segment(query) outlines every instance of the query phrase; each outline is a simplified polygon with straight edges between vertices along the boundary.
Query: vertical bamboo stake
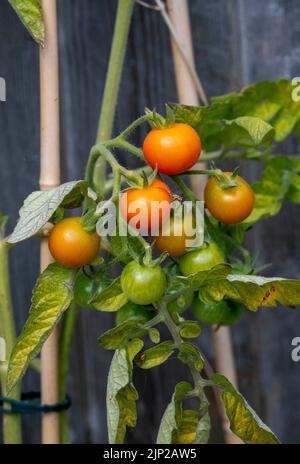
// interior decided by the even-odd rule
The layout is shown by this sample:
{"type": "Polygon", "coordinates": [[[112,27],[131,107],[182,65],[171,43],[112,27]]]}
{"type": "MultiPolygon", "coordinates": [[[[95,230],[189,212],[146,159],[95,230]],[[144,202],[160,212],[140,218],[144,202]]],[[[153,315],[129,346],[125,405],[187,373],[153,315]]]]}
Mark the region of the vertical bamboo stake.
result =
{"type": "MultiPolygon", "coordinates": [[[[194,67],[195,64],[188,7],[187,0],[182,0],[179,2],[176,0],[167,0],[168,11],[172,22],[176,32],[177,38],[187,58],[194,67]]],[[[218,331],[212,330],[212,336],[217,370],[222,373],[237,387],[237,378],[232,347],[230,331],[228,327],[221,327],[218,331]]],[[[175,42],[171,37],[172,48],[179,101],[184,104],[189,105],[199,105],[198,96],[195,85],[189,70],[187,67],[175,42]]],[[[230,444],[241,443],[240,439],[233,434],[230,430],[228,421],[223,406],[220,411],[224,433],[225,442],[230,444]]],[[[205,176],[201,176],[201,183],[198,177],[191,176],[191,185],[194,191],[199,198],[203,198],[203,191],[206,181],[205,176]]]]}
{"type": "MultiPolygon", "coordinates": [[[[41,142],[40,183],[40,189],[45,190],[53,188],[59,184],[60,180],[60,167],[59,124],[59,80],[58,57],[56,0],[42,0],[46,32],[46,43],[44,48],[40,48],[40,110],[41,142]]],[[[41,380],[42,402],[46,404],[52,404],[57,403],[59,398],[58,389],[58,333],[57,328],[48,339],[44,345],[41,356],[42,367],[41,370],[41,380]]],[[[54,444],[59,443],[59,417],[57,413],[43,414],[42,421],[42,444],[54,444]]],[[[51,261],[51,256],[48,249],[47,240],[43,239],[41,245],[40,264],[41,272],[45,269],[51,261]]]]}

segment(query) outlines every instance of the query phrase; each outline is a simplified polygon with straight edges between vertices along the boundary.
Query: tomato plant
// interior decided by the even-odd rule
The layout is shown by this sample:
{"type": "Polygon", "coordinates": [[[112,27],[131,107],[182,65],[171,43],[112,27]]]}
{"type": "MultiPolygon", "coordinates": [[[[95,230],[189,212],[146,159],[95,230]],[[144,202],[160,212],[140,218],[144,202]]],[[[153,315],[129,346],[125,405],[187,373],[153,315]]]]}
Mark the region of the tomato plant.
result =
{"type": "Polygon", "coordinates": [[[8,394],[12,392],[56,325],[62,319],[61,346],[70,341],[74,328],[74,305],[100,312],[114,312],[116,324],[100,336],[98,342],[103,348],[115,351],[108,378],[107,408],[110,443],[123,443],[127,427],[133,427],[137,418],[136,400],[138,396],[133,383],[133,366],[148,370],[160,365],[170,358],[185,365],[190,374],[187,381],[180,379],[158,429],[157,443],[207,443],[210,435],[210,412],[206,389],[214,387],[224,405],[232,430],[246,443],[279,443],[278,438],[257,417],[244,398],[222,374],[206,375],[204,358],[196,341],[201,334],[201,324],[232,325],[238,322],[244,310],[256,311],[259,307],[274,306],[276,302],[292,307],[300,304],[300,280],[265,277],[258,275],[259,270],[244,244],[245,235],[259,220],[276,214],[283,199],[300,203],[292,184],[298,174],[298,164],[286,159],[282,169],[276,156],[270,152],[275,128],[259,117],[243,115],[228,122],[229,110],[225,108],[232,98],[236,104],[240,97],[229,95],[220,107],[217,100],[205,109],[169,104],[167,119],[149,110],[118,136],[98,143],[91,149],[85,179],[67,183],[25,199],[19,220],[12,234],[0,241],[0,254],[10,246],[26,239],[48,234],[49,248],[56,262],[49,265],[39,277],[33,291],[32,305],[25,325],[12,350],[6,377],[8,394]],[[237,172],[223,172],[214,165],[206,169],[190,169],[198,159],[201,151],[200,135],[205,151],[202,156],[218,161],[240,157],[248,159],[263,157],[263,178],[251,187],[237,172]],[[205,205],[210,214],[204,214],[204,243],[200,246],[187,246],[188,237],[183,226],[189,217],[196,231],[203,226],[196,221],[198,200],[185,181],[187,176],[200,176],[211,175],[205,189],[205,205]],[[126,150],[140,158],[144,155],[145,166],[137,169],[128,169],[117,161],[113,153],[116,148],[126,150]],[[142,149],[126,140],[138,126],[145,123],[152,125],[155,120],[160,122],[145,138],[142,149]],[[99,160],[104,160],[111,166],[112,176],[97,184],[93,175],[99,160]],[[178,205],[183,206],[191,202],[188,214],[182,218],[175,215],[178,205]],[[165,207],[153,220],[153,202],[164,201],[165,207]],[[81,217],[66,217],[66,210],[82,207],[81,217]],[[116,221],[107,235],[104,227],[112,216],[116,221]],[[187,320],[188,310],[193,307],[193,318],[187,320]],[[191,409],[184,409],[187,400],[192,399],[191,409]],[[181,193],[173,195],[172,182],[181,193]],[[50,233],[45,226],[50,222],[54,225],[50,233]],[[169,125],[170,110],[174,121],[169,125]],[[105,214],[113,209],[116,214],[105,214]],[[166,175],[162,180],[157,173],[166,175]]]}
{"type": "MultiPolygon", "coordinates": [[[[183,363],[189,374],[187,382],[180,377],[158,428],[157,444],[200,444],[209,442],[211,425],[207,390],[213,387],[225,409],[232,431],[246,443],[273,444],[280,442],[275,435],[259,418],[243,397],[222,374],[207,374],[205,357],[199,349],[198,338],[201,334],[201,324],[235,325],[245,309],[252,311],[279,303],[287,307],[300,305],[300,280],[258,276],[259,270],[243,242],[247,234],[260,220],[277,215],[284,200],[299,204],[299,156],[283,156],[275,144],[293,133],[299,135],[300,109],[292,98],[293,84],[285,79],[257,83],[239,93],[216,97],[207,106],[193,107],[167,103],[165,117],[150,109],[112,140],[111,135],[120,77],[133,2],[120,0],[108,76],[106,81],[97,139],[88,156],[85,179],[66,183],[47,191],[35,192],[25,199],[17,225],[11,234],[5,238],[6,217],[0,213],[0,333],[7,341],[9,361],[1,364],[0,379],[4,405],[4,441],[20,441],[14,429],[20,415],[6,408],[6,404],[24,408],[21,395],[20,381],[47,339],[60,322],[59,338],[60,410],[65,403],[67,362],[76,320],[77,305],[102,312],[115,313],[116,324],[100,336],[98,342],[103,348],[115,351],[108,376],[107,395],[108,434],[110,443],[123,443],[127,427],[134,427],[137,421],[136,402],[138,395],[133,383],[133,368],[151,369],[162,364],[172,356],[172,362],[183,363]],[[32,303],[24,328],[16,341],[12,319],[8,280],[8,253],[13,244],[42,236],[48,239],[49,248],[54,260],[40,275],[33,290],[32,303]],[[200,228],[195,219],[199,199],[185,181],[190,175],[199,181],[201,175],[210,175],[204,194],[205,206],[210,214],[204,214],[204,245],[187,247],[187,234],[182,228],[187,218],[176,218],[172,211],[174,198],[181,206],[187,201],[192,202],[192,216],[196,227],[200,228]],[[236,172],[222,172],[215,164],[241,160],[262,162],[262,177],[251,186],[236,172]],[[137,157],[143,168],[129,169],[118,162],[113,152],[120,149],[137,157]],[[127,139],[144,122],[151,128],[140,147],[127,139]],[[200,158],[204,162],[213,164],[203,169],[191,169],[200,158]],[[82,208],[80,217],[68,217],[67,210],[82,208]],[[112,217],[116,217],[111,233],[105,234],[105,227],[112,217]],[[189,321],[184,313],[191,305],[195,318],[189,321]],[[174,196],[168,183],[175,183],[181,194],[174,196]],[[164,202],[157,216],[153,215],[155,203],[164,202]],[[106,163],[112,172],[106,176],[106,163]],[[134,226],[124,229],[124,222],[134,226]],[[185,409],[187,401],[193,409],[185,409]]],[[[42,6],[38,0],[32,0],[25,10],[22,2],[11,2],[33,37],[39,44],[44,44],[45,34],[42,6]]],[[[63,415],[60,433],[65,443],[67,423],[63,415]]]]}
{"type": "MultiPolygon", "coordinates": [[[[198,200],[180,175],[172,174],[187,169],[186,153],[191,153],[189,142],[182,137],[182,125],[175,125],[151,131],[149,135],[157,134],[160,141],[168,130],[171,134],[180,133],[178,145],[184,144],[186,151],[182,150],[184,163],[178,165],[174,146],[172,163],[165,152],[161,152],[163,160],[173,167],[170,177],[166,181],[157,177],[157,170],[128,170],[117,161],[112,152],[113,147],[128,149],[134,154],[141,155],[141,150],[127,141],[127,137],[138,125],[156,118],[148,112],[117,137],[92,147],[87,170],[87,180],[71,182],[38,196],[38,205],[29,197],[21,211],[19,222],[6,242],[14,243],[36,235],[48,221],[56,223],[49,235],[49,247],[55,260],[40,276],[33,291],[32,307],[26,324],[12,351],[7,377],[7,387],[9,392],[22,377],[30,360],[39,352],[43,343],[61,317],[68,318],[73,301],[85,308],[116,313],[116,325],[99,337],[101,347],[115,350],[108,382],[108,415],[110,443],[123,443],[127,426],[133,426],[126,419],[128,410],[136,421],[135,393],[132,375],[133,365],[147,370],[161,364],[172,356],[190,368],[192,381],[181,381],[175,387],[174,393],[159,429],[157,443],[206,443],[210,432],[210,420],[206,388],[213,386],[218,389],[229,419],[235,414],[231,404],[237,404],[244,414],[245,426],[237,429],[231,418],[231,428],[247,443],[278,443],[277,437],[259,421],[242,396],[224,376],[216,374],[207,379],[203,372],[205,362],[197,346],[188,340],[201,336],[201,323],[224,325],[231,325],[237,323],[245,308],[255,311],[261,306],[274,306],[275,300],[291,307],[300,304],[300,281],[259,276],[248,251],[243,244],[244,235],[259,219],[275,214],[269,204],[265,209],[261,204],[263,195],[269,195],[272,182],[272,157],[270,157],[262,181],[255,184],[253,189],[236,173],[223,172],[214,166],[210,169],[187,171],[184,175],[212,175],[206,186],[205,203],[211,215],[204,214],[204,243],[200,246],[188,248],[184,223],[189,217],[195,230],[200,227],[194,215],[198,200]],[[106,199],[92,193],[92,170],[101,156],[109,163],[113,172],[113,182],[108,179],[106,199]],[[120,209],[112,235],[104,235],[105,211],[113,206],[120,209]],[[136,213],[129,208],[137,200],[141,224],[146,217],[148,237],[137,227],[126,227],[136,213]],[[152,217],[152,201],[165,201],[167,208],[153,225],[152,217]],[[62,218],[66,209],[77,208],[82,205],[82,217],[62,218]],[[184,218],[173,213],[188,200],[192,207],[184,218]],[[199,407],[189,410],[182,409],[186,398],[197,399],[199,407]],[[182,195],[173,197],[168,181],[177,183],[182,195]],[[195,319],[187,320],[184,311],[192,306],[195,319]],[[28,213],[31,217],[38,211],[36,219],[28,230],[28,213]],[[169,334],[161,341],[161,325],[165,326],[169,334]],[[109,267],[119,264],[114,278],[109,272],[109,267]],[[152,344],[143,351],[144,341],[148,336],[152,344]],[[38,341],[34,336],[38,324],[41,337],[38,341]],[[149,223],[158,229],[149,236],[149,223]],[[132,393],[132,397],[122,396],[128,388],[132,393]],[[231,395],[233,402],[227,403],[224,395],[231,395]],[[255,435],[248,436],[249,429],[255,430],[255,435]],[[127,233],[121,233],[125,223],[127,233]],[[174,197],[177,204],[172,212],[174,197]],[[242,259],[237,259],[236,252],[241,254],[242,259]],[[125,203],[125,192],[130,199],[125,203]],[[173,414],[170,428],[170,410],[173,414]],[[125,403],[117,401],[121,396],[125,403]],[[203,433],[199,438],[199,426],[203,433]]],[[[178,105],[172,109],[174,118],[182,119],[182,114],[195,118],[193,110],[178,105]]],[[[240,142],[245,143],[245,119],[240,142]]],[[[252,118],[249,127],[249,138],[255,124],[252,118]]],[[[237,125],[233,143],[240,139],[237,125]]],[[[260,128],[263,122],[257,117],[257,124],[260,128]]],[[[227,125],[217,125],[221,132],[227,125]]],[[[290,172],[291,178],[295,175],[291,164],[290,172]]],[[[184,135],[189,125],[184,122],[184,135]]],[[[255,131],[255,143],[260,144],[255,131]]]]}

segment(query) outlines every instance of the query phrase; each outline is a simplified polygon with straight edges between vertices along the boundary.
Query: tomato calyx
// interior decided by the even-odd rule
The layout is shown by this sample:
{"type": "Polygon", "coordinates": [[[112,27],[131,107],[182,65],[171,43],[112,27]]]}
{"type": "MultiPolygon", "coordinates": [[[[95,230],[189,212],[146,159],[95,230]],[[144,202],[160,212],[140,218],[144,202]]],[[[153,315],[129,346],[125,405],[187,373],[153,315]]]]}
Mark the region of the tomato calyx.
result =
{"type": "Polygon", "coordinates": [[[170,127],[174,124],[176,120],[176,116],[174,110],[168,105],[166,105],[166,117],[164,117],[155,111],[155,109],[151,110],[147,108],[145,109],[145,113],[147,116],[149,125],[153,128],[161,129],[170,127]]]}
{"type": "Polygon", "coordinates": [[[222,189],[222,190],[226,190],[230,189],[234,187],[238,187],[240,185],[236,179],[237,179],[239,172],[240,167],[238,167],[230,174],[225,174],[222,170],[218,169],[215,169],[211,171],[211,173],[216,179],[219,185],[222,189]]]}

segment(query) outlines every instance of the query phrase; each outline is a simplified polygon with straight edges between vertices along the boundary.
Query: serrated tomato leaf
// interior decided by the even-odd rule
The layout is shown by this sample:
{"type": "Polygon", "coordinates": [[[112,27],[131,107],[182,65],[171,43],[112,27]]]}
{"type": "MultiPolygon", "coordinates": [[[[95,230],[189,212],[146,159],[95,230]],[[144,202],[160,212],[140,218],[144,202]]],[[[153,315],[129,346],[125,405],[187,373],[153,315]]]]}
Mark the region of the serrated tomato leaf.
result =
{"type": "Polygon", "coordinates": [[[132,372],[133,368],[132,363],[133,359],[143,346],[143,342],[139,339],[134,339],[129,342],[127,346],[116,351],[113,357],[110,368],[108,377],[107,394],[106,400],[107,404],[107,417],[109,444],[122,444],[126,433],[126,428],[135,426],[137,417],[136,406],[136,402],[138,398],[138,394],[132,382],[132,372]]]}
{"type": "Polygon", "coordinates": [[[68,308],[73,299],[73,295],[71,286],[74,278],[74,271],[63,267],[55,263],[50,265],[39,277],[33,290],[32,303],[28,318],[23,329],[14,346],[9,360],[7,380],[7,390],[9,392],[24,374],[29,363],[40,351],[44,342],[51,333],[63,314],[68,308]]]}
{"type": "Polygon", "coordinates": [[[210,419],[208,411],[203,413],[200,411],[200,407],[194,410],[188,410],[183,408],[183,401],[186,395],[192,390],[192,386],[187,382],[181,382],[176,385],[172,399],[165,411],[162,418],[159,429],[156,444],[204,444],[208,442],[210,430],[210,419]]]}
{"type": "Polygon", "coordinates": [[[276,307],[276,303],[278,302],[287,307],[295,307],[300,305],[300,281],[296,280],[279,278],[269,278],[258,276],[230,274],[224,279],[209,283],[200,288],[201,298],[204,301],[219,301],[226,297],[239,301],[245,305],[249,310],[255,311],[260,307],[276,307]]]}
{"type": "Polygon", "coordinates": [[[123,293],[120,282],[120,278],[117,278],[98,294],[96,291],[90,302],[94,307],[94,308],[100,310],[98,311],[113,312],[118,311],[122,306],[126,304],[128,300],[125,294],[123,293]]]}
{"type": "Polygon", "coordinates": [[[87,192],[87,183],[84,181],[73,181],[61,185],[53,189],[44,191],[36,191],[32,193],[26,198],[22,207],[19,212],[19,220],[13,232],[7,239],[8,243],[16,243],[34,236],[46,224],[56,211],[58,207],[69,208],[74,208],[80,206],[87,192]]]}
{"type": "Polygon", "coordinates": [[[132,320],[128,320],[107,331],[98,338],[99,344],[106,349],[114,349],[112,350],[120,349],[127,345],[129,339],[134,337],[141,325],[138,321],[132,320]]]}
{"type": "Polygon", "coordinates": [[[45,40],[45,28],[43,16],[42,6],[40,0],[9,0],[9,2],[35,41],[41,45],[43,45],[45,40]]]}
{"type": "Polygon", "coordinates": [[[224,404],[229,421],[231,430],[247,444],[276,444],[280,443],[278,439],[274,434],[261,420],[243,397],[223,375],[219,374],[214,374],[212,379],[218,386],[222,388],[221,397],[224,404]]]}
{"type": "Polygon", "coordinates": [[[170,340],[161,343],[143,352],[135,359],[135,363],[141,368],[145,369],[149,369],[159,365],[166,361],[174,352],[174,342],[170,340]]]}

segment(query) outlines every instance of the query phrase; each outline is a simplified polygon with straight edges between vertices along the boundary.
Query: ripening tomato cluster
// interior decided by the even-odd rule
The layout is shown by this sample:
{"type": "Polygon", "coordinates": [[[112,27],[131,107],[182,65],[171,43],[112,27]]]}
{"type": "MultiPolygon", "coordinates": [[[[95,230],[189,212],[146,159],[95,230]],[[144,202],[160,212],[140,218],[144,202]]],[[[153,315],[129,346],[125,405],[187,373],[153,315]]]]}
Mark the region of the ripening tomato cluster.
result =
{"type": "MultiPolygon", "coordinates": [[[[223,253],[215,242],[206,243],[200,248],[187,251],[186,240],[195,238],[186,236],[185,221],[192,218],[179,218],[171,216],[171,204],[174,198],[169,186],[157,177],[152,183],[141,188],[130,187],[122,196],[120,203],[121,214],[131,225],[143,232],[143,224],[146,224],[146,232],[151,232],[151,239],[160,253],[166,253],[173,257],[178,257],[178,266],[182,275],[187,276],[201,271],[205,271],[225,261],[223,253]],[[159,203],[158,215],[153,214],[154,208],[159,203]],[[163,221],[168,217],[170,221],[163,221]]],[[[143,151],[146,162],[159,173],[172,176],[184,173],[198,161],[201,151],[201,141],[196,131],[188,125],[176,123],[169,127],[152,129],[144,140],[143,151]]],[[[167,287],[167,277],[163,268],[153,263],[147,266],[133,260],[126,264],[121,274],[121,287],[129,302],[118,312],[117,324],[124,320],[137,318],[145,322],[154,316],[153,304],[163,296],[167,287]]],[[[79,268],[89,263],[97,256],[100,246],[100,237],[95,233],[90,233],[83,228],[78,217],[64,219],[55,225],[51,232],[48,240],[50,252],[55,260],[66,267],[79,268]]],[[[215,175],[209,179],[206,185],[204,194],[205,206],[214,218],[226,224],[236,224],[247,218],[253,210],[254,202],[254,194],[247,182],[239,176],[234,176],[235,186],[224,183],[224,177],[232,178],[232,172],[225,172],[222,183],[215,175]]],[[[169,311],[179,313],[191,305],[192,301],[195,314],[198,318],[208,323],[232,324],[241,316],[242,308],[223,300],[211,310],[211,305],[204,304],[199,297],[194,298],[193,292],[188,292],[168,304],[169,311]]],[[[74,290],[76,301],[82,306],[90,307],[90,300],[93,283],[92,279],[80,272],[76,279],[74,290]]]]}

